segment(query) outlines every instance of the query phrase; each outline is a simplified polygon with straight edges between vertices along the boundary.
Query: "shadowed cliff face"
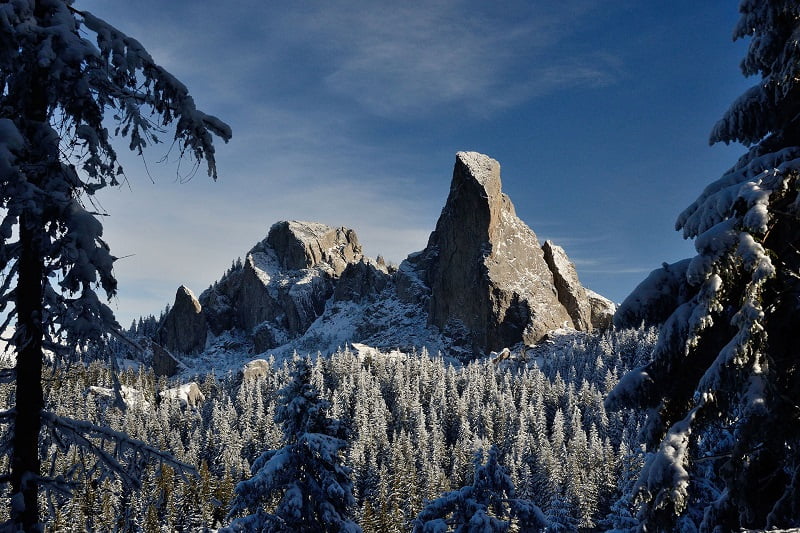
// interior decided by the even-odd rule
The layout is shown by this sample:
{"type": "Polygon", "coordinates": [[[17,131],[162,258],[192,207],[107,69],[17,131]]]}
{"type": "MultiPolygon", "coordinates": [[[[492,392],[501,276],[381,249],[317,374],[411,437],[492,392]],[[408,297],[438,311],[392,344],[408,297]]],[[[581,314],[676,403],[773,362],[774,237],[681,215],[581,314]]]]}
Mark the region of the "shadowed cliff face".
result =
{"type": "Polygon", "coordinates": [[[440,328],[446,329],[460,323],[471,338],[465,339],[477,353],[496,349],[522,342],[533,344],[552,329],[573,326],[573,320],[559,300],[553,277],[534,232],[517,217],[512,202],[502,191],[499,163],[487,156],[473,152],[459,152],[456,159],[450,193],[424,254],[432,257],[427,277],[431,289],[430,320],[440,328]]]}
{"type": "Polygon", "coordinates": [[[244,260],[196,299],[180,289],[174,306],[163,322],[157,338],[169,349],[189,354],[203,349],[208,335],[212,339],[228,331],[245,336],[255,352],[289,349],[320,351],[354,342],[393,347],[427,346],[473,356],[521,343],[534,345],[550,330],[569,326],[584,331],[609,323],[614,304],[583,288],[564,250],[548,241],[542,249],[534,232],[516,216],[512,202],[502,191],[499,162],[476,152],[459,152],[456,159],[449,196],[425,249],[412,255],[397,268],[364,256],[354,230],[310,222],[284,221],[273,224],[266,238],[251,249],[244,260]]]}
{"type": "Polygon", "coordinates": [[[158,334],[158,341],[172,350],[183,353],[194,353],[200,351],[205,347],[207,328],[205,318],[202,313],[202,306],[190,289],[182,285],[178,288],[173,306],[161,325],[158,334]]]}

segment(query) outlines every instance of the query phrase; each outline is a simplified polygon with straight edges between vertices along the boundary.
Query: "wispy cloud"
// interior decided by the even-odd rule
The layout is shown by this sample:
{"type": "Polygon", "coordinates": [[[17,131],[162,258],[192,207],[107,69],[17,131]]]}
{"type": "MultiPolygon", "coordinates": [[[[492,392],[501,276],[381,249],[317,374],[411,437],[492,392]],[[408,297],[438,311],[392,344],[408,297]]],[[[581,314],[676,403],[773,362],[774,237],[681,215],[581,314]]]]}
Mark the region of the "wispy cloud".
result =
{"type": "Polygon", "coordinates": [[[201,172],[189,186],[175,183],[175,165],[154,166],[164,151],[157,147],[149,159],[156,186],[145,177],[140,160],[125,157],[133,191],[110,191],[102,197],[111,216],[104,224],[115,255],[133,255],[115,265],[120,283],[119,313],[124,321],[132,314],[158,311],[182,282],[199,293],[281,219],[307,219],[355,228],[368,255],[382,254],[395,262],[424,247],[446,197],[454,151],[472,147],[452,146],[453,136],[423,148],[417,140],[442,116],[456,110],[481,123],[483,118],[562,89],[613,84],[622,68],[611,54],[581,45],[580,24],[604,6],[599,0],[566,0],[559,2],[512,1],[501,4],[463,0],[347,2],[313,1],[289,3],[248,0],[179,2],[103,0],[81,0],[81,6],[104,16],[140,40],[158,61],[189,85],[200,107],[228,121],[233,128],[233,142],[217,148],[221,182],[209,183],[201,172]],[[392,128],[415,123],[403,137],[393,138],[392,128]]]}
{"type": "Polygon", "coordinates": [[[328,56],[330,70],[324,81],[331,91],[354,100],[374,114],[390,117],[428,113],[442,106],[454,105],[474,108],[474,112],[485,113],[512,106],[531,98],[569,87],[588,85],[603,85],[613,82],[620,65],[611,55],[576,49],[568,44],[578,27],[578,21],[592,11],[592,3],[573,1],[542,7],[535,3],[513,3],[501,6],[453,0],[439,2],[365,3],[343,7],[341,3],[318,3],[314,12],[297,14],[292,26],[307,28],[300,34],[328,56]]]}
{"type": "MultiPolygon", "coordinates": [[[[457,109],[473,115],[484,116],[566,88],[604,86],[615,82],[623,68],[613,54],[584,46],[580,37],[581,24],[604,7],[604,2],[584,0],[553,2],[509,1],[501,5],[470,0],[343,2],[312,1],[290,4],[241,0],[229,2],[200,2],[196,9],[181,4],[165,5],[147,0],[162,16],[155,19],[121,16],[118,23],[145,43],[159,63],[188,80],[190,87],[202,83],[205,95],[221,105],[270,102],[288,110],[302,101],[297,113],[316,108],[332,112],[337,105],[347,101],[374,115],[387,118],[415,118],[438,111],[457,109]]],[[[84,0],[83,4],[101,14],[120,12],[120,7],[95,0],[84,0]]]]}

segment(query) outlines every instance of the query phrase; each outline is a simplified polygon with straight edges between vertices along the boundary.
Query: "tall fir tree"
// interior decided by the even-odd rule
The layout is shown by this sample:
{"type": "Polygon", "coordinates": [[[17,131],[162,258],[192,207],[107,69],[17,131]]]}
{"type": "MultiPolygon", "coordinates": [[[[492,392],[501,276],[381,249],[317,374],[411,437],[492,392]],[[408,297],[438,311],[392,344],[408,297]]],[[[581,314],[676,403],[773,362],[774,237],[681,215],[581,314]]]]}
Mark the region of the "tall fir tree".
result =
{"type": "Polygon", "coordinates": [[[264,452],[252,465],[252,477],[239,483],[236,487],[230,516],[235,517],[230,526],[231,531],[243,531],[311,533],[317,532],[340,533],[361,533],[361,529],[351,517],[355,507],[350,469],[342,464],[342,453],[347,446],[345,425],[327,416],[330,405],[312,384],[312,368],[307,360],[297,359],[290,381],[278,394],[279,406],[276,410],[275,421],[282,426],[284,448],[264,452]],[[277,499],[274,510],[268,508],[277,499]]]}
{"type": "MultiPolygon", "coordinates": [[[[610,407],[636,406],[649,410],[645,432],[648,454],[634,491],[642,503],[637,517],[643,531],[670,531],[694,516],[703,531],[800,527],[800,426],[797,422],[800,402],[800,361],[795,344],[800,306],[800,48],[800,3],[793,0],[742,0],[734,38],[751,38],[742,66],[744,75],[761,77],[756,85],[739,97],[712,130],[711,142],[742,142],[750,150],[678,217],[677,226],[687,238],[694,238],[697,256],[681,265],[685,298],[663,325],[650,363],[626,375],[606,400],[610,407]]],[[[654,303],[645,296],[647,281],[636,292],[646,309],[654,303]]]]}
{"type": "Polygon", "coordinates": [[[59,484],[42,476],[39,440],[43,425],[67,439],[82,440],[86,428],[44,413],[42,374],[45,348],[62,358],[119,326],[97,291],[113,296],[117,286],[112,271],[114,259],[102,237],[102,224],[87,206],[98,189],[118,183],[122,170],[105,123],[107,109],[114,110],[118,134],[128,137],[131,150],[141,153],[145,146],[158,140],[156,134],[162,126],[174,125],[176,146],[198,159],[207,161],[209,174],[217,177],[212,134],[227,140],[231,136],[229,126],[197,110],[184,85],[156,64],[141,44],[97,17],[74,8],[72,0],[22,0],[0,2],[0,236],[0,271],[4,272],[0,293],[0,313],[5,318],[0,331],[10,324],[16,325],[11,342],[16,352],[16,367],[6,378],[16,382],[16,408],[0,415],[0,421],[11,423],[13,436],[11,446],[12,524],[17,529],[40,531],[39,490],[59,484]]]}

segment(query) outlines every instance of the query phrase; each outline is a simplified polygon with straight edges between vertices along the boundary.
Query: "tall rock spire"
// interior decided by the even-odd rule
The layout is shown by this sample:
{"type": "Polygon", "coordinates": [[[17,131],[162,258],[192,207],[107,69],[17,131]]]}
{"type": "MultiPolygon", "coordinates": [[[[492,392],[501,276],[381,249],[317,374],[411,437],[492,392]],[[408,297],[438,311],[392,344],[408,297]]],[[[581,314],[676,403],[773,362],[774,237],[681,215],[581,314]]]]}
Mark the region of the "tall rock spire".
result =
{"type": "Polygon", "coordinates": [[[573,321],[559,299],[553,275],[546,262],[535,233],[517,217],[511,199],[501,191],[500,166],[496,160],[475,152],[458,152],[449,195],[424,254],[431,257],[427,278],[431,290],[430,307],[430,321],[441,329],[456,330],[462,326],[474,351],[498,349],[521,341],[531,344],[539,340],[550,330],[564,326],[573,327],[573,321]]]}

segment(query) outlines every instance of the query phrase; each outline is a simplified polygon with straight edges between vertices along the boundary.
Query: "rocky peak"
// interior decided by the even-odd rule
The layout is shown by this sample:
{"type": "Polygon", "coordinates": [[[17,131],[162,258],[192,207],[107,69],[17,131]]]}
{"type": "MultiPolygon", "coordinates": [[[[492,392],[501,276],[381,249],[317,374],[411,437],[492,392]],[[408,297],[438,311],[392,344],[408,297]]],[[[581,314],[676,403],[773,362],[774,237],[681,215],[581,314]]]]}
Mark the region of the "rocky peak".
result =
{"type": "Polygon", "coordinates": [[[223,339],[223,333],[244,334],[254,353],[295,349],[315,351],[360,341],[381,346],[435,347],[466,357],[523,343],[533,345],[554,329],[565,327],[587,330],[609,322],[614,305],[583,288],[564,250],[548,241],[542,249],[534,232],[517,217],[511,200],[502,191],[499,162],[475,151],[457,153],[449,195],[425,249],[408,257],[398,268],[365,257],[354,231],[343,227],[334,228],[315,222],[282,221],[272,225],[267,236],[197,299],[185,286],[178,289],[174,306],[161,325],[157,339],[170,351],[190,354],[204,348],[207,337],[223,339]]]}
{"type": "Polygon", "coordinates": [[[571,318],[559,301],[552,274],[545,261],[535,233],[518,218],[509,197],[501,192],[500,164],[488,156],[474,152],[458,152],[449,195],[424,254],[430,266],[425,276],[431,289],[430,306],[430,321],[441,329],[464,330],[470,338],[466,341],[475,352],[500,349],[523,341],[532,345],[551,329],[573,325],[571,318]]]}
{"type": "MultiPolygon", "coordinates": [[[[254,246],[247,254],[244,261],[232,269],[219,281],[202,294],[199,302],[186,287],[179,288],[175,303],[162,324],[159,340],[169,349],[177,352],[191,353],[203,347],[209,330],[216,336],[230,330],[242,330],[250,336],[258,353],[285,343],[304,334],[309,327],[324,311],[326,302],[333,296],[336,283],[349,266],[354,270],[364,258],[356,233],[346,227],[332,228],[321,223],[294,221],[280,221],[272,226],[266,238],[254,246]]],[[[352,291],[366,292],[387,281],[376,275],[390,276],[379,269],[374,274],[360,269],[349,275],[352,291]]]]}
{"type": "Polygon", "coordinates": [[[182,285],[177,290],[174,304],[161,325],[157,334],[160,343],[169,349],[180,353],[189,354],[201,351],[205,346],[207,327],[201,304],[190,289],[182,285]]]}
{"type": "Polygon", "coordinates": [[[281,221],[271,227],[266,241],[275,253],[283,269],[290,270],[297,270],[316,267],[324,263],[328,264],[337,276],[341,274],[348,264],[358,262],[363,256],[361,246],[354,231],[345,227],[333,228],[320,223],[296,221],[281,221]]]}
{"type": "Polygon", "coordinates": [[[580,282],[574,265],[569,259],[563,248],[548,240],[542,247],[546,263],[553,274],[555,286],[559,300],[569,314],[576,329],[584,331],[592,330],[592,308],[586,291],[580,282]]]}

